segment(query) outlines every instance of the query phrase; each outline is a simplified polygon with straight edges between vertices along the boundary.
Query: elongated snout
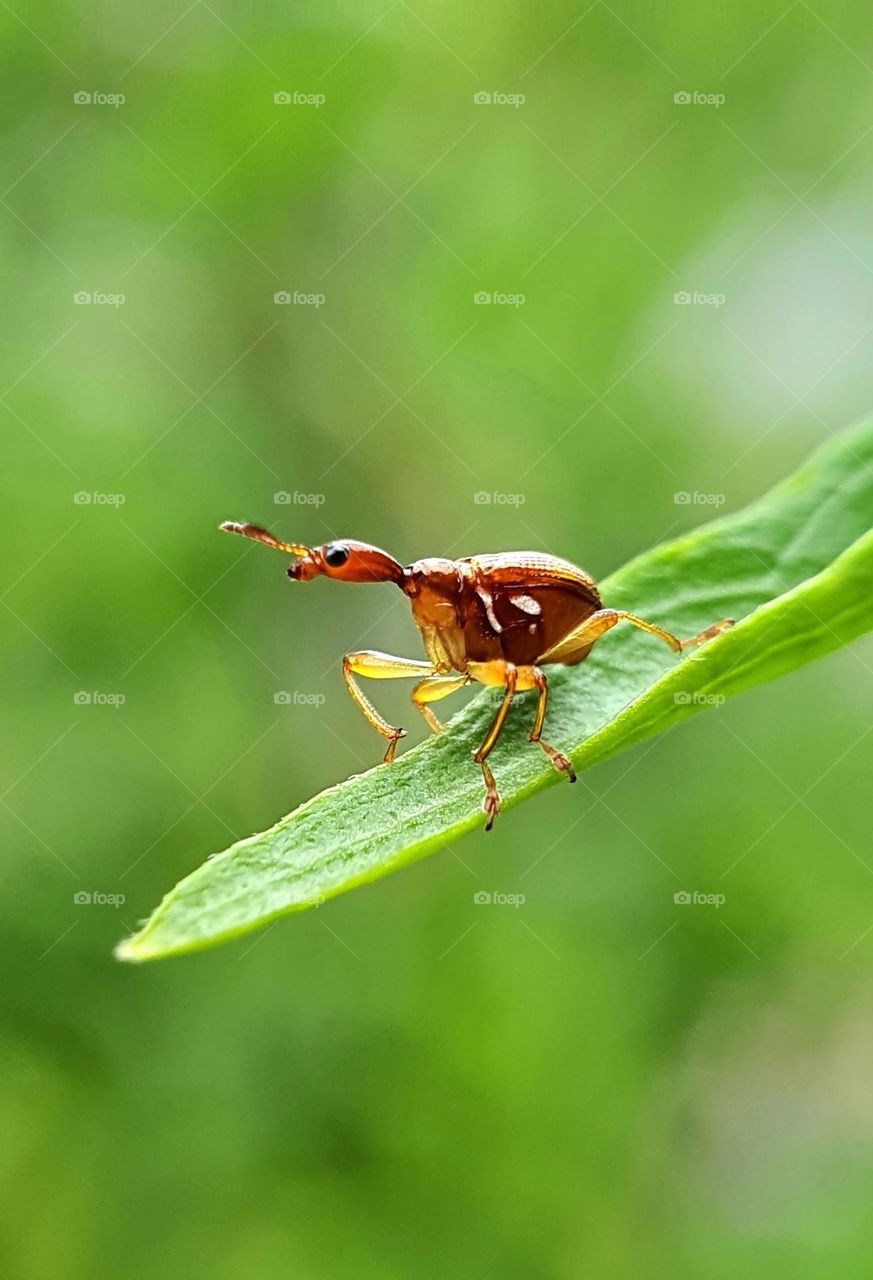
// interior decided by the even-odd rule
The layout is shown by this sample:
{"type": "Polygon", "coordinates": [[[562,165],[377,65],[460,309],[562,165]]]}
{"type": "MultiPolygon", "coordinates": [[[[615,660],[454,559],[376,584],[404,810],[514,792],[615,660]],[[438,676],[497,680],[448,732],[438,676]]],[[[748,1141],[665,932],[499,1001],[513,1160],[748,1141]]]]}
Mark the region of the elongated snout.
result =
{"type": "Polygon", "coordinates": [[[402,582],[405,573],[400,564],[389,554],[374,546],[353,540],[336,540],[317,548],[283,542],[263,528],[254,524],[225,521],[218,527],[222,530],[242,536],[297,557],[286,571],[292,580],[303,582],[322,575],[346,582],[402,582]]]}

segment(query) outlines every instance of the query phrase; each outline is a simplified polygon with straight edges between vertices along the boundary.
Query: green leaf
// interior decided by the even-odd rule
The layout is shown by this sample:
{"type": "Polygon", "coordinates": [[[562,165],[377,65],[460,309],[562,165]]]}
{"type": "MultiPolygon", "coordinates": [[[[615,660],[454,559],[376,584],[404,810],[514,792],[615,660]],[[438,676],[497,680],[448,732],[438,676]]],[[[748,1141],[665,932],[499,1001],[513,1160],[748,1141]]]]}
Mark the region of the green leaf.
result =
{"type": "MultiPolygon", "coordinates": [[[[547,738],[569,754],[579,772],[729,696],[793,670],[844,645],[873,626],[873,422],[867,421],[829,442],[802,469],[756,504],[640,556],[601,585],[603,600],[611,607],[628,608],[682,636],[694,634],[723,617],[737,618],[738,626],[678,660],[658,641],[629,627],[618,627],[600,640],[587,661],[576,668],[551,667],[547,738]]],[[[487,689],[450,722],[445,731],[386,765],[352,777],[311,799],[264,833],[242,840],[186,877],[167,895],[140,931],[120,944],[116,954],[126,961],[140,961],[195,950],[234,937],[288,912],[305,909],[432,853],[451,839],[483,824],[481,775],[469,755],[485,733],[499,694],[487,689]]],[[[491,759],[504,804],[496,826],[512,821],[506,810],[551,784],[568,785],[527,737],[533,712],[532,694],[523,694],[515,702],[509,723],[491,759]]]]}

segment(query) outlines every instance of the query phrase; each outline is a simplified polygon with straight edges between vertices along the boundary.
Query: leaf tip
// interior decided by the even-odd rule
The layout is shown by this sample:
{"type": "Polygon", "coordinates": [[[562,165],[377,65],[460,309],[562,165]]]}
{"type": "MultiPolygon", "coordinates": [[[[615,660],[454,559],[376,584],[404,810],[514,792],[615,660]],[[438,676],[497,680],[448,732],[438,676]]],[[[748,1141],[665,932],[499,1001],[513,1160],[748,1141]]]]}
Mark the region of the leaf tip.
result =
{"type": "Polygon", "coordinates": [[[123,939],[116,944],[113,954],[117,960],[126,963],[139,963],[156,957],[160,953],[152,947],[144,936],[146,930],[142,930],[123,939]]]}

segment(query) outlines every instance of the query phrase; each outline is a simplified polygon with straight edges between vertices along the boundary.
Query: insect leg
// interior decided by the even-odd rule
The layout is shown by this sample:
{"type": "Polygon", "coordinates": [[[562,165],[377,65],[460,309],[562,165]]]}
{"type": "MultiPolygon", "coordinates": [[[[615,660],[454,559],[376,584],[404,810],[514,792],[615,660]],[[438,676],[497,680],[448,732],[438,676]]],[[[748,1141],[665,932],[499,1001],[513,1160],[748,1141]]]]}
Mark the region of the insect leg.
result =
{"type": "Polygon", "coordinates": [[[699,645],[717,636],[735,625],[735,619],[725,619],[712,625],[693,637],[681,641],[680,644],[683,649],[699,645]]]}
{"type": "Polygon", "coordinates": [[[427,704],[445,698],[469,683],[470,677],[465,675],[433,675],[425,677],[414,688],[411,695],[412,703],[420,712],[431,729],[435,733],[441,732],[443,726],[427,704]]]}
{"type": "Polygon", "coordinates": [[[504,696],[482,743],[473,756],[474,761],[481,767],[486,786],[486,793],[483,803],[483,809],[487,816],[485,830],[490,830],[500,807],[500,800],[494,777],[486,761],[496,742],[505,722],[517,685],[517,667],[509,662],[503,664],[504,686],[504,696]]]}
{"type": "Polygon", "coordinates": [[[535,687],[538,691],[538,700],[534,724],[529,737],[530,742],[539,744],[549,758],[556,770],[568,773],[570,782],[576,782],[576,775],[569,759],[563,754],[549,744],[543,741],[541,736],[544,723],[548,700],[548,687],[546,675],[536,666],[529,669],[535,687]]]}
{"type": "Polygon", "coordinates": [[[572,664],[581,660],[597,639],[621,621],[626,620],[636,627],[659,638],[676,653],[712,638],[733,625],[733,620],[727,619],[717,623],[690,639],[681,640],[666,630],[629,612],[621,610],[602,609],[593,614],[538,658],[539,664],[556,662],[572,664]]]}
{"type": "Polygon", "coordinates": [[[616,621],[626,620],[640,629],[656,636],[662,640],[675,652],[698,645],[716,636],[735,624],[732,619],[726,619],[711,626],[693,637],[684,640],[680,640],[669,632],[664,629],[633,614],[625,611],[617,611],[616,621]]]}
{"type": "Polygon", "coordinates": [[[376,651],[360,651],[343,656],[343,677],[352,697],[369,722],[389,742],[383,761],[388,764],[393,760],[398,740],[405,736],[405,730],[391,726],[376,710],[355,681],[354,675],[377,679],[407,678],[433,672],[432,664],[424,661],[393,656],[376,651]]]}

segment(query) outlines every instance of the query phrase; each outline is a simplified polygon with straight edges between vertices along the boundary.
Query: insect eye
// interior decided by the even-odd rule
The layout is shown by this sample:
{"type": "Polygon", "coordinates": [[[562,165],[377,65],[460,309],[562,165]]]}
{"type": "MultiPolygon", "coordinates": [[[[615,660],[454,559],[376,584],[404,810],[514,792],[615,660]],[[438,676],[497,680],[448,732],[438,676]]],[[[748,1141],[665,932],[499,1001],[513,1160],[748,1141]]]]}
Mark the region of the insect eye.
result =
{"type": "Polygon", "coordinates": [[[327,546],[324,552],[324,559],[327,565],[334,568],[339,567],[345,564],[349,557],[349,548],[341,543],[332,543],[327,546]]]}

